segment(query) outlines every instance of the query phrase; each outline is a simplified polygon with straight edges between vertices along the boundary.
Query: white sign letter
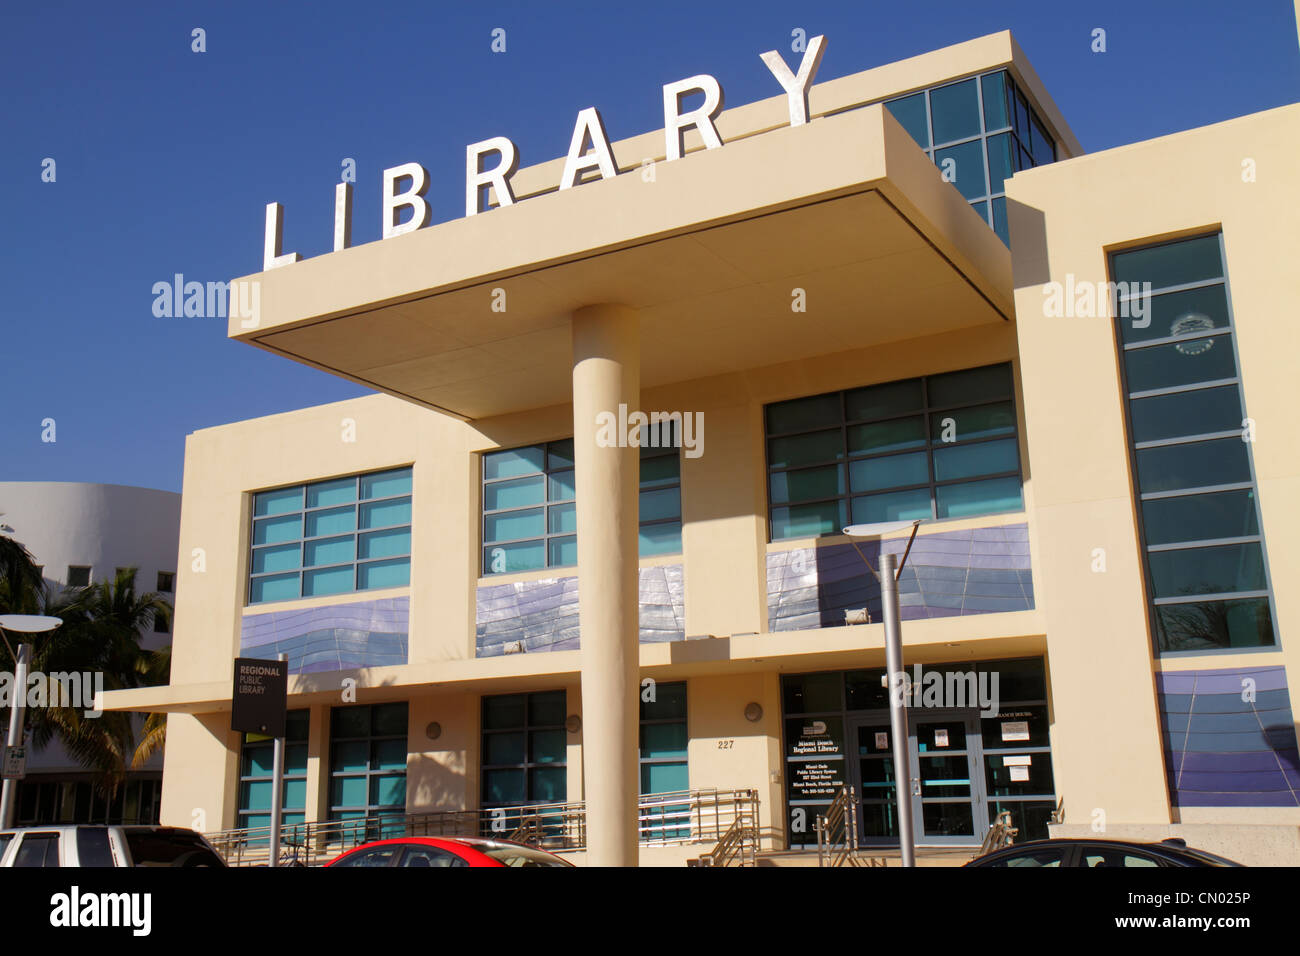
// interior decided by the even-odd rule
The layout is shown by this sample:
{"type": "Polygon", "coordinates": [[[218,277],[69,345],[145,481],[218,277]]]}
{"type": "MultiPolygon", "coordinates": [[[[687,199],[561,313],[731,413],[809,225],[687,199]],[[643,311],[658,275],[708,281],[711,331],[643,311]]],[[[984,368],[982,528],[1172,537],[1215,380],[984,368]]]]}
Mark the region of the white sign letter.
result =
{"type": "Polygon", "coordinates": [[[663,86],[666,147],[666,159],[670,161],[681,158],[683,151],[683,133],[688,127],[695,126],[708,149],[720,148],[723,144],[713,122],[723,109],[724,96],[718,81],[710,75],[699,75],[663,86]],[[684,114],[680,112],[683,97],[690,92],[703,92],[706,98],[701,106],[684,114]]]}
{"type": "Polygon", "coordinates": [[[568,154],[559,185],[559,190],[565,190],[577,184],[581,173],[589,169],[598,168],[602,179],[613,178],[618,172],[601,116],[595,106],[580,110],[576,121],[568,154]],[[589,139],[592,147],[591,154],[582,155],[589,139]]]}
{"type": "Polygon", "coordinates": [[[341,182],[336,185],[335,198],[335,209],[333,250],[338,251],[351,247],[352,212],[353,200],[351,183],[341,182]]]}
{"type": "Polygon", "coordinates": [[[277,267],[297,262],[300,258],[297,252],[281,255],[283,220],[283,206],[277,202],[267,203],[266,210],[264,252],[264,271],[277,267]]]}
{"type": "Polygon", "coordinates": [[[431,216],[430,207],[423,197],[428,185],[428,172],[419,163],[409,163],[383,170],[383,221],[382,238],[387,239],[422,228],[429,223],[431,216]],[[409,206],[414,211],[411,219],[404,223],[398,222],[399,210],[409,206]],[[404,193],[396,193],[396,183],[405,177],[412,180],[411,187],[404,193]]]}
{"type": "Polygon", "coordinates": [[[762,60],[786,92],[789,102],[790,123],[792,127],[806,124],[808,120],[808,109],[807,94],[818,68],[825,49],[825,37],[820,35],[811,40],[803,56],[797,76],[792,74],[779,53],[775,50],[760,54],[762,60]]]}
{"type": "Polygon", "coordinates": [[[466,147],[466,217],[480,213],[479,203],[480,189],[489,185],[495,191],[499,207],[513,205],[514,199],[508,180],[516,170],[518,163],[518,154],[515,144],[506,137],[495,137],[466,147]],[[480,171],[481,157],[492,152],[500,152],[502,161],[492,170],[480,171]]]}

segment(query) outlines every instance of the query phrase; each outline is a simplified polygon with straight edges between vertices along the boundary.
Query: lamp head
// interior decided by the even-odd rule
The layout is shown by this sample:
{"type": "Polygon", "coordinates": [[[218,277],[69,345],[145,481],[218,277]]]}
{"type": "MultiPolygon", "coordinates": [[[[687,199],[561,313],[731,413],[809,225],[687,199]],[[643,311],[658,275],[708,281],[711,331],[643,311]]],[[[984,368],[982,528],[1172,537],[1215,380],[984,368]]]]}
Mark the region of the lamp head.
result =
{"type": "Polygon", "coordinates": [[[893,532],[908,529],[914,529],[928,519],[914,519],[910,520],[851,525],[841,529],[844,535],[851,538],[866,539],[879,538],[893,532]]]}

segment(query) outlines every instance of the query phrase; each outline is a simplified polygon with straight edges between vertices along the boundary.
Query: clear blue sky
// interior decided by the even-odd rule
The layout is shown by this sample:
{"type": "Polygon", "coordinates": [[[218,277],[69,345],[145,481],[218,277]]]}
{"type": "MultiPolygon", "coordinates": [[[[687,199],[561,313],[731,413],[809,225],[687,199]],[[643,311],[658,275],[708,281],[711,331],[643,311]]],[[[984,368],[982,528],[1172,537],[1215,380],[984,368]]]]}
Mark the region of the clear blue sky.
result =
{"type": "Polygon", "coordinates": [[[829,37],[818,80],[840,76],[1002,29],[1011,29],[1086,149],[1093,151],[1283,105],[1300,99],[1300,61],[1292,0],[1159,0],[944,3],[656,3],[246,2],[44,2],[6,5],[0,19],[0,214],[3,224],[0,288],[5,398],[0,424],[0,479],[110,482],[180,490],[185,435],[195,429],[363,394],[353,385],[226,339],[224,319],[154,318],[152,285],[182,272],[188,280],[223,280],[261,270],[264,205],[279,200],[286,208],[285,247],[313,257],[331,248],[333,187],[345,156],[357,160],[354,244],[378,240],[381,169],[414,160],[429,168],[435,221],[462,214],[464,145],[498,134],[515,140],[524,165],[565,154],[577,110],[598,105],[613,139],[662,128],[661,84],[702,72],[718,76],[731,106],[779,93],[758,54],[788,47],[793,27],[829,37]],[[1107,30],[1107,53],[1091,52],[1091,30],[1107,30]],[[491,30],[506,29],[506,53],[490,52],[491,30]],[[206,29],[206,53],[190,51],[194,27],[206,29]],[[40,181],[45,157],[57,161],[55,183],[40,181]],[[45,418],[56,420],[56,443],[41,442],[45,418]]]}

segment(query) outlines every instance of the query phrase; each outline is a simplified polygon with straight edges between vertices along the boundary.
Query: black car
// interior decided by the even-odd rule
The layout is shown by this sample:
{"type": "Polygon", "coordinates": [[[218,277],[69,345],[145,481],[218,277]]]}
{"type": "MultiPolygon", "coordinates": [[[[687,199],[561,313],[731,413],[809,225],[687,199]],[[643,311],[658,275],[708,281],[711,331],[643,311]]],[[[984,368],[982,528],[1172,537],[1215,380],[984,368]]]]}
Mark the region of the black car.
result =
{"type": "Polygon", "coordinates": [[[1243,865],[1211,853],[1188,847],[1183,839],[1175,838],[1153,843],[1081,838],[1069,839],[1064,838],[1032,841],[1000,849],[965,863],[966,867],[1106,867],[1110,868],[1191,867],[1234,867],[1243,865]]]}

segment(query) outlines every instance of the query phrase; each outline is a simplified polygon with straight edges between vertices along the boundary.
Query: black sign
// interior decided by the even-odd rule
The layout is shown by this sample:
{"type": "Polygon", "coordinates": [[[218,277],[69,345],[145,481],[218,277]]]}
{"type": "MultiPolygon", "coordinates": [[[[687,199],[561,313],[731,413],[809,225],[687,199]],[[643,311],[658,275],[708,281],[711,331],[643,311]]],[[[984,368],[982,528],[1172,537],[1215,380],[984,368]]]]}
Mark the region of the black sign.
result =
{"type": "Polygon", "coordinates": [[[286,732],[286,720],[288,661],[282,661],[236,658],[234,662],[234,683],[232,695],[231,730],[240,732],[261,734],[272,737],[284,737],[286,732]]]}

